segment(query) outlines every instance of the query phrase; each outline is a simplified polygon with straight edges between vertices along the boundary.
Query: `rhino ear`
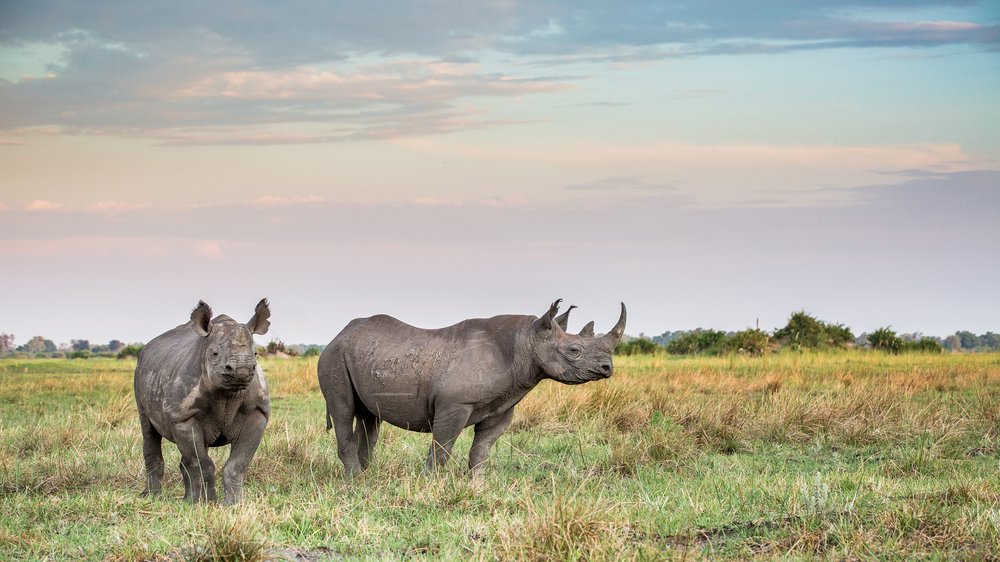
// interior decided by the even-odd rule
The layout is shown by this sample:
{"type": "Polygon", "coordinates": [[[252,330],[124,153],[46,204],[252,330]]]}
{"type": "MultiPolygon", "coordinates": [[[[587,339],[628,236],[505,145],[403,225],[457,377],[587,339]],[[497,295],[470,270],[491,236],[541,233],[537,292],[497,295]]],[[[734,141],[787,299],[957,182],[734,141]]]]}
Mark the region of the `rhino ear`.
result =
{"type": "Polygon", "coordinates": [[[207,336],[210,330],[213,313],[209,305],[200,300],[198,304],[192,312],[190,318],[192,322],[193,328],[197,334],[203,337],[207,336]]]}
{"type": "Polygon", "coordinates": [[[594,337],[594,321],[590,321],[583,327],[579,334],[580,336],[589,337],[594,337]]]}
{"type": "Polygon", "coordinates": [[[246,325],[254,334],[263,335],[267,333],[270,325],[269,319],[270,315],[269,305],[267,299],[262,299],[256,306],[254,316],[248,321],[246,325]]]}
{"type": "Polygon", "coordinates": [[[559,305],[563,299],[557,299],[550,307],[548,311],[544,314],[534,323],[536,331],[560,330],[560,329],[554,318],[558,311],[559,305]]]}

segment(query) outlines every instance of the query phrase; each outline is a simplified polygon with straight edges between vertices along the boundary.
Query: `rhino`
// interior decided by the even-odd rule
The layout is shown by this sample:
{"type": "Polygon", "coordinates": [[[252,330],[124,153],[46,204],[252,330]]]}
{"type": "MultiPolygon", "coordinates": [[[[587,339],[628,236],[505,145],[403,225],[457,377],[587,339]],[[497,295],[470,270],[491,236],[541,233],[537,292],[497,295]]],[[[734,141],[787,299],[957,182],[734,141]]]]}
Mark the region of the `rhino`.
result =
{"type": "Polygon", "coordinates": [[[216,470],[207,449],[231,444],[230,454],[222,472],[226,504],[240,503],[246,471],[259,445],[270,414],[269,396],[262,370],[257,362],[253,334],[263,335],[268,332],[270,312],[267,300],[263,298],[256,306],[253,316],[245,325],[225,315],[213,316],[211,308],[201,300],[192,312],[189,321],[153,338],[140,352],[135,372],[134,389],[143,441],[143,451],[146,474],[145,495],[160,495],[164,467],[161,444],[164,437],[177,445],[181,453],[180,471],[185,485],[185,500],[192,502],[216,501],[216,470]]]}
{"type": "Polygon", "coordinates": [[[613,372],[612,353],[624,333],[627,309],[622,302],[620,317],[614,328],[601,338],[590,335],[569,335],[556,320],[560,298],[540,318],[532,315],[504,315],[483,319],[470,319],[442,329],[419,329],[384,314],[351,321],[329,344],[320,356],[317,368],[319,383],[326,402],[327,430],[335,429],[339,457],[349,478],[368,467],[382,420],[404,429],[433,434],[425,468],[429,472],[447,463],[457,436],[465,427],[474,426],[474,438],[469,457],[469,468],[474,476],[481,473],[493,444],[511,423],[514,408],[541,380],[550,379],[570,385],[609,378],[613,372]]]}

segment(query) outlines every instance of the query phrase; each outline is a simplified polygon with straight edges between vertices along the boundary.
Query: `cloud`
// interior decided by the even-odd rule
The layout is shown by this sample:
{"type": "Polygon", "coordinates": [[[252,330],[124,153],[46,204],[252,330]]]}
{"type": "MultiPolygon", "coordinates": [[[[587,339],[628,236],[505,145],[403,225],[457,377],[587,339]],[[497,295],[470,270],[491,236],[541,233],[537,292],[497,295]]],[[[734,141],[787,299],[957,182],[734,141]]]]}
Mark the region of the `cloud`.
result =
{"type": "Polygon", "coordinates": [[[31,212],[40,211],[51,211],[60,209],[62,206],[58,203],[46,200],[34,200],[27,203],[23,206],[23,210],[31,212]]]}
{"type": "Polygon", "coordinates": [[[170,236],[149,236],[140,231],[134,231],[130,234],[122,232],[100,232],[99,228],[73,234],[45,237],[3,237],[3,242],[0,246],[0,256],[10,259],[23,259],[36,262],[60,258],[67,259],[85,257],[89,259],[99,258],[117,260],[157,260],[167,257],[175,259],[193,256],[218,260],[221,256],[221,246],[215,248],[212,241],[170,236]]]}
{"type": "Polygon", "coordinates": [[[227,258],[222,248],[223,242],[219,240],[205,240],[196,242],[194,249],[194,252],[196,256],[213,260],[223,260],[227,258]]]}
{"type": "Polygon", "coordinates": [[[313,196],[294,196],[290,197],[278,196],[262,196],[254,198],[250,202],[251,205],[259,207],[281,207],[322,203],[326,200],[322,198],[313,196]]]}
{"type": "Polygon", "coordinates": [[[446,101],[467,96],[517,96],[561,90],[569,87],[552,79],[521,79],[501,74],[480,72],[475,64],[449,62],[438,60],[415,60],[401,59],[374,64],[368,64],[346,71],[301,67],[284,70],[267,70],[228,72],[207,76],[165,95],[169,97],[192,98],[241,98],[261,100],[321,100],[335,102],[341,106],[354,103],[367,104],[374,102],[393,103],[425,103],[446,101]]]}
{"type": "Polygon", "coordinates": [[[438,59],[399,59],[360,64],[345,64],[334,69],[300,66],[284,69],[216,69],[217,62],[184,65],[176,71],[162,67],[154,60],[141,60],[118,51],[101,51],[93,56],[116,58],[131,72],[122,73],[95,62],[82,62],[48,85],[31,82],[0,85],[0,102],[13,109],[0,115],[0,128],[12,131],[43,125],[58,125],[63,132],[155,139],[166,145],[246,144],[251,145],[320,143],[446,133],[515,124],[522,121],[491,118],[488,111],[470,101],[493,97],[515,98],[563,91],[573,86],[566,79],[554,76],[518,76],[497,72],[485,72],[474,64],[442,61],[438,59]]]}
{"type": "Polygon", "coordinates": [[[570,190],[583,191],[611,191],[615,192],[622,191],[652,191],[656,192],[669,191],[676,191],[676,187],[668,184],[645,182],[641,176],[616,176],[604,178],[590,183],[568,185],[566,188],[570,190]]]}
{"type": "MultiPolygon", "coordinates": [[[[88,2],[86,9],[66,0],[41,0],[5,6],[0,30],[0,46],[22,61],[34,61],[31,73],[47,79],[0,82],[0,131],[51,124],[69,131],[163,139],[166,144],[280,144],[394,138],[514,124],[524,121],[469,112],[472,99],[537,95],[561,91],[580,81],[579,77],[532,74],[538,65],[631,64],[680,57],[840,48],[919,47],[960,44],[995,50],[1000,43],[1000,25],[979,15],[964,2],[917,2],[914,7],[952,6],[953,19],[928,19],[880,1],[861,2],[849,12],[833,0],[767,4],[722,0],[680,4],[633,0],[626,5],[558,0],[524,3],[473,3],[468,6],[420,5],[398,0],[382,4],[315,4],[301,10],[283,10],[262,2],[244,5],[244,17],[234,19],[228,6],[197,6],[198,19],[187,17],[183,1],[168,16],[115,2],[88,2]],[[301,124],[328,125],[333,131],[303,134],[297,131],[301,124]],[[466,61],[475,59],[498,60],[487,70],[466,61]],[[213,127],[238,129],[228,134],[213,134],[213,127]]],[[[709,96],[711,90],[694,88],[679,93],[683,96],[709,96]]]]}
{"type": "Polygon", "coordinates": [[[106,213],[117,213],[141,210],[152,208],[152,204],[148,202],[135,203],[118,201],[100,201],[82,207],[86,211],[106,213]]]}

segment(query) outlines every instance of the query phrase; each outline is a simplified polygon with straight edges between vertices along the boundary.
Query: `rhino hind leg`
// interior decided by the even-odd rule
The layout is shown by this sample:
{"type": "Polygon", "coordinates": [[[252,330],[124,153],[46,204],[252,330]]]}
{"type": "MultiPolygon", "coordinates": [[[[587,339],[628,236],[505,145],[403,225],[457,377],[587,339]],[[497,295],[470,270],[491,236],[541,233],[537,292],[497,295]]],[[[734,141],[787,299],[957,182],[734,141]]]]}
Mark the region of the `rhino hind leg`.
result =
{"type": "Polygon", "coordinates": [[[365,470],[369,466],[374,449],[378,439],[381,420],[356,399],[355,428],[354,435],[358,445],[357,450],[357,456],[359,464],[361,470],[365,470]]]}
{"type": "Polygon", "coordinates": [[[362,470],[359,460],[358,451],[358,440],[354,430],[355,408],[355,400],[353,389],[349,389],[346,393],[337,393],[327,396],[328,423],[332,422],[337,442],[338,455],[344,467],[345,476],[350,479],[362,470]]]}
{"type": "Polygon", "coordinates": [[[336,344],[334,343],[321,355],[317,368],[320,386],[326,402],[327,429],[333,428],[336,436],[338,456],[343,464],[345,477],[351,478],[362,471],[358,453],[359,445],[354,423],[360,401],[357,397],[346,366],[341,358],[332,359],[329,354],[336,344]]]}
{"type": "Polygon", "coordinates": [[[469,456],[469,467],[474,477],[479,475],[484,468],[492,447],[496,441],[511,424],[513,413],[513,406],[507,410],[491,418],[485,419],[475,425],[475,433],[469,456]]]}
{"type": "Polygon", "coordinates": [[[140,421],[145,470],[146,474],[146,485],[143,495],[157,496],[161,493],[161,484],[164,472],[164,465],[162,453],[162,436],[153,426],[145,414],[140,413],[140,421]]]}

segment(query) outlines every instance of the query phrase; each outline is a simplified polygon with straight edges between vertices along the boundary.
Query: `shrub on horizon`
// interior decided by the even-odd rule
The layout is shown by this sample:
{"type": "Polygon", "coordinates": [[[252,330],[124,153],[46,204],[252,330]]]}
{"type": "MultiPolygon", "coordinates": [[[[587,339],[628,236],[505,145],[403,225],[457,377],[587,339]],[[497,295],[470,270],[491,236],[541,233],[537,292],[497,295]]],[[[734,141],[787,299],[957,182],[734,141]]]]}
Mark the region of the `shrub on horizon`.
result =
{"type": "Polygon", "coordinates": [[[889,353],[898,354],[903,347],[903,342],[891,328],[887,326],[878,329],[869,334],[867,338],[871,347],[889,353]]]}
{"type": "Polygon", "coordinates": [[[621,341],[617,346],[614,352],[615,355],[633,355],[654,354],[664,348],[645,338],[635,338],[627,341],[621,341]]]}

